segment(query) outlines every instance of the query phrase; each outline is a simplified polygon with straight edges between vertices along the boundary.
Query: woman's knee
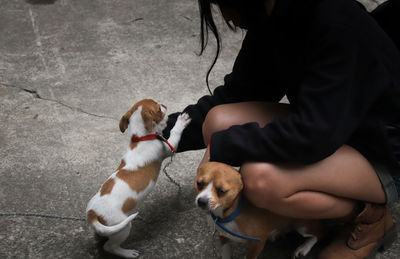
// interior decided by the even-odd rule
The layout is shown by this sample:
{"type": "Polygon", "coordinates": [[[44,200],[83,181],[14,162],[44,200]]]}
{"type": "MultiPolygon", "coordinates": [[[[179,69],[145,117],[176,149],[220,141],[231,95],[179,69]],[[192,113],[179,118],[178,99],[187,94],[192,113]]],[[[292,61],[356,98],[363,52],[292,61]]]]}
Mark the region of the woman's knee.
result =
{"type": "Polygon", "coordinates": [[[237,103],[224,104],[213,107],[208,113],[203,124],[202,130],[205,143],[209,141],[210,136],[215,132],[227,129],[233,125],[241,125],[250,122],[257,122],[261,126],[265,125],[276,118],[286,116],[290,113],[289,106],[285,104],[258,102],[243,102],[237,103]]]}
{"type": "Polygon", "coordinates": [[[246,197],[258,207],[267,208],[272,205],[275,205],[283,201],[286,196],[285,191],[287,190],[288,184],[283,178],[278,167],[272,164],[266,163],[247,163],[242,166],[240,171],[241,173],[244,185],[244,193],[246,197]]]}
{"type": "Polygon", "coordinates": [[[202,131],[204,140],[206,144],[213,133],[229,128],[232,124],[233,123],[230,119],[229,113],[225,110],[227,109],[226,105],[219,105],[214,107],[208,112],[204,122],[202,126],[202,131]]]}

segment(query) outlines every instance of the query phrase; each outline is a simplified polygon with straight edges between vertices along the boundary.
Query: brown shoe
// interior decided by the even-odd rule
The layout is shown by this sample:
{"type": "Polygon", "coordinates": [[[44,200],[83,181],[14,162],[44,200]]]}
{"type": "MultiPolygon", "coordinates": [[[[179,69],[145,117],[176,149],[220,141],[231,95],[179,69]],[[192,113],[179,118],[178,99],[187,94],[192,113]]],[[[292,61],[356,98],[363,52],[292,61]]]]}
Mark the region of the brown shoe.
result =
{"type": "Polygon", "coordinates": [[[350,259],[373,258],[378,250],[388,248],[397,237],[396,229],[390,213],[383,204],[381,205],[366,203],[363,210],[355,219],[352,223],[344,226],[339,233],[338,237],[320,253],[319,259],[350,259]]]}

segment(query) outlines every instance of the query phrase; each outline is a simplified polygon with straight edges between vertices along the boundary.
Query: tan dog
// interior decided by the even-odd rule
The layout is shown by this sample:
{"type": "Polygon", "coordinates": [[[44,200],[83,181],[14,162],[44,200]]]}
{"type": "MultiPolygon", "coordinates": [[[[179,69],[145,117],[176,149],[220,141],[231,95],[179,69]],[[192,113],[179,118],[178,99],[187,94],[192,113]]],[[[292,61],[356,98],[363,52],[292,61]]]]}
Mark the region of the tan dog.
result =
{"type": "Polygon", "coordinates": [[[240,242],[249,242],[249,247],[247,253],[246,258],[256,258],[263,249],[266,241],[269,239],[273,240],[279,233],[283,233],[291,229],[297,230],[302,236],[307,237],[306,241],[294,251],[293,258],[302,256],[306,256],[311,249],[321,236],[322,228],[321,222],[317,220],[299,220],[280,216],[266,210],[258,208],[245,200],[242,194],[243,186],[241,176],[234,168],[222,163],[212,162],[208,162],[200,169],[196,178],[196,182],[198,194],[196,198],[196,205],[205,210],[209,211],[213,223],[218,230],[220,237],[222,258],[230,258],[232,254],[229,242],[229,239],[240,242]]]}
{"type": "Polygon", "coordinates": [[[123,132],[127,131],[130,137],[130,143],[120,165],[115,173],[111,175],[101,187],[97,193],[89,202],[86,210],[88,221],[98,235],[108,237],[109,240],[105,243],[104,249],[109,252],[127,258],[134,258],[139,255],[138,251],[125,249],[121,248],[120,245],[129,235],[131,227],[130,221],[136,217],[137,213],[133,214],[133,210],[140,201],[147,196],[154,186],[158,177],[162,161],[173,153],[179,142],[183,131],[190,122],[190,118],[186,113],[179,116],[176,123],[171,131],[170,139],[166,140],[160,137],[157,133],[162,131],[167,126],[166,106],[161,105],[150,99],[145,99],[135,104],[120,120],[120,130],[123,132]]]}

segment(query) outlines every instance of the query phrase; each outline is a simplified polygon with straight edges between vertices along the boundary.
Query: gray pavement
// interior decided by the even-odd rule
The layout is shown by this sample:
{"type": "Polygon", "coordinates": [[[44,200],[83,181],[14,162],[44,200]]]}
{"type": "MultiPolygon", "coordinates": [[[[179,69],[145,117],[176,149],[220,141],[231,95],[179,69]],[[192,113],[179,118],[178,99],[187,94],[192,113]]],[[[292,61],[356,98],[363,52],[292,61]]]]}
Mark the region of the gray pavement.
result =
{"type": "MultiPolygon", "coordinates": [[[[196,56],[199,50],[199,20],[196,0],[74,0],[0,0],[0,174],[0,212],[24,212],[83,218],[87,202],[107,177],[116,169],[129,140],[119,131],[118,122],[121,115],[135,102],[144,98],[152,98],[167,105],[170,112],[178,111],[207,93],[205,75],[214,53],[213,41],[203,57],[196,56]]],[[[194,205],[193,179],[202,151],[193,151],[177,155],[167,171],[181,184],[181,194],[162,172],[156,187],[139,209],[140,218],[134,221],[131,235],[123,246],[139,250],[142,258],[213,258],[212,232],[207,226],[204,215],[194,205]]],[[[101,250],[90,229],[84,221],[68,219],[25,216],[0,216],[0,258],[114,258],[101,250]]],[[[241,32],[234,34],[220,23],[223,36],[223,52],[210,78],[212,88],[221,83],[224,75],[230,71],[243,37],[241,32]]],[[[302,239],[291,233],[287,238],[267,244],[261,258],[287,258],[302,239]]],[[[396,241],[392,248],[376,258],[400,258],[400,242],[396,241]]],[[[243,257],[244,246],[237,246],[234,257],[243,257]]],[[[392,208],[395,218],[400,219],[400,205],[392,208]]],[[[372,9],[376,1],[362,1],[372,9]]],[[[309,257],[314,258],[320,246],[309,257]]]]}

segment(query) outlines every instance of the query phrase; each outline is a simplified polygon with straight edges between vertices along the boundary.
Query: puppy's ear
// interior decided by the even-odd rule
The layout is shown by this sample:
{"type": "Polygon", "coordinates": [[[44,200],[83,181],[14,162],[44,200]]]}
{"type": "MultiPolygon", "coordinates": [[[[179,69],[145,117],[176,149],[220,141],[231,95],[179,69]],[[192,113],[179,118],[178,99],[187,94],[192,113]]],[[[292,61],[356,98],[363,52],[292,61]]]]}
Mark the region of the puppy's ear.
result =
{"type": "Polygon", "coordinates": [[[128,128],[129,122],[129,118],[126,113],[124,116],[122,116],[121,120],[120,118],[119,127],[121,132],[124,133],[127,128],[128,128]]]}
{"type": "Polygon", "coordinates": [[[153,116],[152,116],[150,112],[147,111],[143,113],[142,116],[144,122],[144,126],[145,128],[148,132],[152,132],[154,124],[153,116]]]}

